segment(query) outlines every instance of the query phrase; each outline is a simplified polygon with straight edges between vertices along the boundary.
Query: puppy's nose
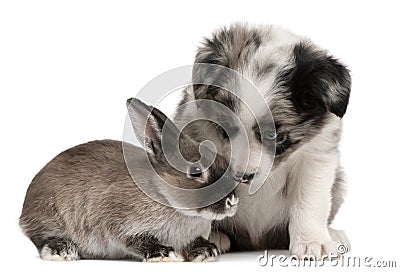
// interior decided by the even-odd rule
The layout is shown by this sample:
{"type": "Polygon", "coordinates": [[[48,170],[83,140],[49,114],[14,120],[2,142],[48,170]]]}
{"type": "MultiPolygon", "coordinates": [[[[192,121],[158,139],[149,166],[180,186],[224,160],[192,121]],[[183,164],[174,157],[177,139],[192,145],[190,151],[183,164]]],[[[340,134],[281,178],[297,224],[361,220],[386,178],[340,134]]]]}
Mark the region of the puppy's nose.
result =
{"type": "Polygon", "coordinates": [[[234,175],[235,179],[240,180],[243,178],[244,174],[243,172],[238,172],[234,173],[234,175]]]}
{"type": "Polygon", "coordinates": [[[234,179],[238,182],[246,183],[252,180],[250,179],[253,179],[254,175],[254,173],[235,172],[234,174],[233,172],[234,179]]]}

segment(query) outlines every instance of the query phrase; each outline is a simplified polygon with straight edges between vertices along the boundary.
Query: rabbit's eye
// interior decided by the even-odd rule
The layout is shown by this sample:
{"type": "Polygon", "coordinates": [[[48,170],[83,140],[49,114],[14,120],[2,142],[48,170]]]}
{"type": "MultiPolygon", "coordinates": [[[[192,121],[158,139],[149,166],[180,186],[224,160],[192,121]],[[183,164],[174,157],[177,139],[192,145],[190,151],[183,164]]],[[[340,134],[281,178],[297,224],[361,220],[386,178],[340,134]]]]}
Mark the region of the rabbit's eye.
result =
{"type": "Polygon", "coordinates": [[[189,172],[190,173],[188,173],[191,178],[201,178],[202,174],[202,169],[200,167],[196,166],[192,166],[191,168],[190,166],[189,172]]]}

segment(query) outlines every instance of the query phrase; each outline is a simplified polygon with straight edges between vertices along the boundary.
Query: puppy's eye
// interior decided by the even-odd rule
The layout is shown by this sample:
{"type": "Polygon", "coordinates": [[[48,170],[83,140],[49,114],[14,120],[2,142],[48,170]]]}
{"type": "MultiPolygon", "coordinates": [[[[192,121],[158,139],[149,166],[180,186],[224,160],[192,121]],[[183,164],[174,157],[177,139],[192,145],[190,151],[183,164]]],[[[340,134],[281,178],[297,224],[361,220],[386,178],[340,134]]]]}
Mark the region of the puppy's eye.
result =
{"type": "Polygon", "coordinates": [[[201,178],[203,172],[201,168],[197,166],[191,166],[189,170],[189,174],[188,172],[189,177],[194,178],[201,178]]]}
{"type": "Polygon", "coordinates": [[[276,131],[270,131],[266,133],[266,138],[269,140],[274,140],[277,138],[277,134],[276,131]]]}

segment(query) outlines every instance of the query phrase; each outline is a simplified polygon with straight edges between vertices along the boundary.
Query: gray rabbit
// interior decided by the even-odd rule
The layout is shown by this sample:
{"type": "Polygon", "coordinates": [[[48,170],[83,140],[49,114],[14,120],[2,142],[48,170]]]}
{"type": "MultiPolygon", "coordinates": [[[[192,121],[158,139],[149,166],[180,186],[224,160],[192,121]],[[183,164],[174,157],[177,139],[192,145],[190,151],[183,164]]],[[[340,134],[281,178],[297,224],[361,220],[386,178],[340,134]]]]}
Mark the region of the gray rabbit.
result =
{"type": "Polygon", "coordinates": [[[37,248],[42,259],[49,260],[76,260],[81,258],[98,259],[119,259],[126,258],[147,261],[197,261],[212,260],[219,255],[217,247],[208,241],[212,220],[234,215],[237,209],[238,201],[232,190],[215,203],[202,207],[189,209],[175,208],[174,203],[181,203],[188,200],[186,196],[164,188],[161,184],[169,184],[179,188],[192,189],[204,188],[221,178],[228,184],[234,183],[234,179],[226,175],[228,167],[228,161],[216,153],[212,165],[205,170],[198,162],[201,156],[198,142],[182,134],[177,137],[179,143],[168,142],[170,137],[161,140],[161,133],[167,122],[170,134],[180,133],[173,124],[162,112],[136,99],[129,99],[127,104],[135,133],[142,139],[146,150],[120,141],[106,140],[93,141],[76,146],[61,153],[49,162],[34,178],[27,191],[20,220],[20,226],[37,248]],[[194,163],[184,173],[170,166],[163,152],[164,142],[170,145],[187,160],[194,163]],[[133,180],[130,171],[134,172],[133,176],[151,189],[152,195],[172,205],[163,205],[143,192],[133,180]],[[125,161],[129,158],[129,168],[125,161]],[[159,182],[160,178],[166,182],[159,182]]]}

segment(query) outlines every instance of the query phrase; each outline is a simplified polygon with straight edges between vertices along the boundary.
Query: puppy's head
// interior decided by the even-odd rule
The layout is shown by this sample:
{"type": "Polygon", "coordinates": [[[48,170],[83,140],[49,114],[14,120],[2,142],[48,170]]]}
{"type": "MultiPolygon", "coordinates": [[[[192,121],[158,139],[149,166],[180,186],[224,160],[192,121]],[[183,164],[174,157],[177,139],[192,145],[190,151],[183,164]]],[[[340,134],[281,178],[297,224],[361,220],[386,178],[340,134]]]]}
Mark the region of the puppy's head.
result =
{"type": "MultiPolygon", "coordinates": [[[[340,120],[345,114],[349,99],[351,84],[350,74],[346,67],[325,51],[320,49],[311,42],[282,29],[264,26],[252,28],[245,25],[235,25],[218,31],[210,38],[205,40],[196,57],[196,63],[204,63],[227,67],[241,74],[255,85],[265,103],[259,103],[259,108],[252,108],[248,102],[254,98],[254,94],[248,93],[245,88],[237,88],[233,91],[209,85],[194,85],[188,92],[191,97],[196,100],[202,99],[216,101],[230,109],[233,114],[222,114],[216,109],[198,104],[198,110],[220,120],[219,125],[212,122],[200,121],[187,127],[190,133],[201,140],[209,139],[215,143],[219,151],[232,159],[233,174],[244,181],[251,179],[264,164],[262,153],[275,155],[273,168],[277,166],[299,148],[327,149],[336,147],[340,133],[340,120]],[[236,132],[244,129],[248,143],[247,153],[239,148],[230,149],[231,146],[240,146],[244,139],[236,132]],[[316,137],[322,138],[309,146],[305,145],[316,137]],[[240,124],[234,121],[238,119],[240,124]]],[[[233,80],[222,75],[216,67],[208,76],[220,81],[233,80]]]]}

